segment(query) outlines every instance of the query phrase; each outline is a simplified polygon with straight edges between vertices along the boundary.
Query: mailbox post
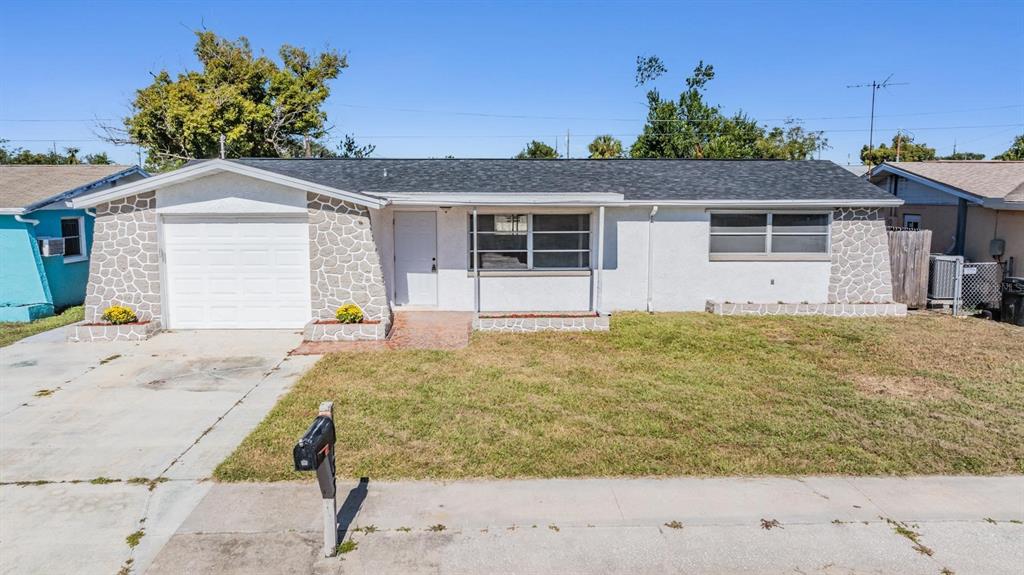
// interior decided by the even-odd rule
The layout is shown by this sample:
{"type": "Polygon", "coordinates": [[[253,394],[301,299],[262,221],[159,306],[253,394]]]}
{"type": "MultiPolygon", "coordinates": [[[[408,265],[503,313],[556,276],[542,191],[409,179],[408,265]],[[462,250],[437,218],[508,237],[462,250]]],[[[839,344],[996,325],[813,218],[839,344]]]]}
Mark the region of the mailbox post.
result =
{"type": "Polygon", "coordinates": [[[315,471],[322,498],[324,527],[323,553],[325,557],[334,556],[337,546],[337,516],[335,470],[335,447],[336,437],[333,419],[333,402],[324,402],[319,405],[318,415],[305,434],[294,447],[293,452],[295,471],[315,471]]]}

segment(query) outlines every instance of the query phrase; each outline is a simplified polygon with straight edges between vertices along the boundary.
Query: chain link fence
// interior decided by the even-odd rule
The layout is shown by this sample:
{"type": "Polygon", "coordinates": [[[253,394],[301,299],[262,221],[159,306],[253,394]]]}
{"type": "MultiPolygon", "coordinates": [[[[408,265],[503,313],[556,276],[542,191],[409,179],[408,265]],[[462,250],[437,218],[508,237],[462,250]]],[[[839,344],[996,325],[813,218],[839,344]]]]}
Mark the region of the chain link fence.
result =
{"type": "Polygon", "coordinates": [[[1004,264],[997,262],[965,262],[962,266],[962,280],[960,312],[968,314],[975,313],[986,310],[998,310],[1001,302],[1001,283],[1004,276],[1004,264]]]}
{"type": "Polygon", "coordinates": [[[1001,283],[1006,273],[1005,264],[998,262],[964,262],[962,256],[951,256],[931,255],[930,266],[928,297],[930,303],[946,305],[950,306],[954,315],[972,315],[984,311],[999,310],[1001,301],[1001,283]]]}

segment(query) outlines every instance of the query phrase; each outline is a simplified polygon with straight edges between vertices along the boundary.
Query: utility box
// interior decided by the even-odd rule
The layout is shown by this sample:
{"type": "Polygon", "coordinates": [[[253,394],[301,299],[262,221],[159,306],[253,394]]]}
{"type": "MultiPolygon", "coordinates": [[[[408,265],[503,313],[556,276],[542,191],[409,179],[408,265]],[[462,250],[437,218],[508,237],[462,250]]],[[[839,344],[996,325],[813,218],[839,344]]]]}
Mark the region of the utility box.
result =
{"type": "Polygon", "coordinates": [[[1000,319],[1004,322],[1020,326],[1024,326],[1024,277],[1007,277],[1002,283],[1002,298],[1000,312],[1000,319]]]}

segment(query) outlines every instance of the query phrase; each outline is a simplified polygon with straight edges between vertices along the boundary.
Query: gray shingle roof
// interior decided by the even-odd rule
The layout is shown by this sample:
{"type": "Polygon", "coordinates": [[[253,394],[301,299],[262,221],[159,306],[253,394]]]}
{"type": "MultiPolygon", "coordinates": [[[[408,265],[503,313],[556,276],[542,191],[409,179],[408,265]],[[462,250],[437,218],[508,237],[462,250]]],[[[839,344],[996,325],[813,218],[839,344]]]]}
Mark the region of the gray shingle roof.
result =
{"type": "Polygon", "coordinates": [[[830,161],[708,160],[523,160],[498,159],[240,159],[232,161],[346,191],[377,195],[429,193],[486,193],[498,195],[565,193],[616,193],[634,201],[680,200],[831,200],[855,201],[892,200],[892,196],[830,161]]]}

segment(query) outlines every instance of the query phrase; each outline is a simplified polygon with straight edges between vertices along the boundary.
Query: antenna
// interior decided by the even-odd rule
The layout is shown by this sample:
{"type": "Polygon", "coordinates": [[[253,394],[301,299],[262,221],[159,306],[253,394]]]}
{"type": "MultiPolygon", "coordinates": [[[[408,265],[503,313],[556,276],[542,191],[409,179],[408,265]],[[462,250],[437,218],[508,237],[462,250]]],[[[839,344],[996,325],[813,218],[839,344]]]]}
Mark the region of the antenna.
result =
{"type": "Polygon", "coordinates": [[[910,83],[903,82],[895,83],[890,81],[893,75],[891,73],[886,79],[880,82],[874,80],[869,84],[865,83],[861,84],[846,85],[847,88],[863,88],[870,87],[872,90],[869,139],[869,154],[873,149],[873,138],[874,122],[876,94],[879,89],[897,85],[906,85],[910,83]]]}

